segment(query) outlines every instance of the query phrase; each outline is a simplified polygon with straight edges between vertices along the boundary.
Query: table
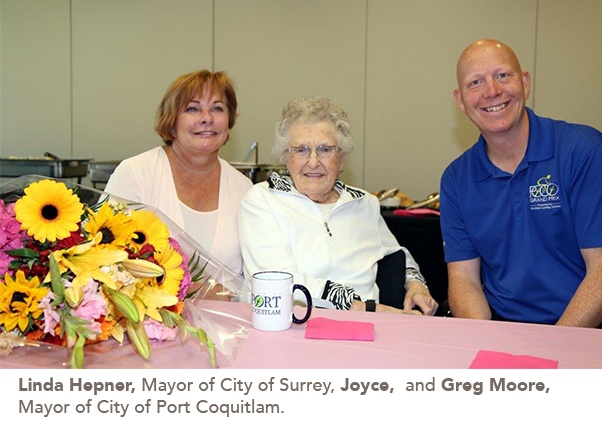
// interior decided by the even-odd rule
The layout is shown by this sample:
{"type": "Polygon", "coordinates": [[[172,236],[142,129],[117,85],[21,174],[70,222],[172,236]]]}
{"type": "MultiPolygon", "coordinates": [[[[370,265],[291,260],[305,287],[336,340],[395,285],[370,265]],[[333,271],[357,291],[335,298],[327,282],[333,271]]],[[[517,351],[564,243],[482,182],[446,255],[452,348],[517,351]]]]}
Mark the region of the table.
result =
{"type": "MultiPolygon", "coordinates": [[[[294,325],[291,329],[280,332],[265,332],[249,329],[246,338],[241,341],[237,357],[233,361],[219,355],[218,362],[221,368],[250,369],[279,369],[292,368],[325,369],[359,368],[364,369],[457,369],[468,368],[479,349],[540,357],[559,361],[559,368],[602,368],[602,330],[518,323],[421,316],[314,309],[312,317],[325,317],[333,319],[372,322],[375,326],[375,340],[371,342],[355,341],[340,341],[305,339],[305,326],[294,325]]],[[[85,363],[86,368],[210,368],[205,349],[190,340],[183,342],[176,340],[168,343],[153,344],[151,361],[143,361],[129,345],[119,347],[113,346],[108,356],[106,345],[95,350],[88,346],[86,350],[85,363]]],[[[36,349],[26,347],[16,349],[8,357],[0,357],[0,368],[62,368],[67,360],[65,349],[36,349]]],[[[251,312],[250,304],[206,302],[202,305],[209,311],[219,309],[248,322],[251,312]]]]}
{"type": "Polygon", "coordinates": [[[408,249],[418,264],[428,284],[432,297],[440,304],[447,300],[448,277],[446,264],[444,260],[443,245],[439,217],[431,215],[407,216],[394,215],[392,210],[382,210],[381,214],[389,228],[400,244],[408,249]]]}

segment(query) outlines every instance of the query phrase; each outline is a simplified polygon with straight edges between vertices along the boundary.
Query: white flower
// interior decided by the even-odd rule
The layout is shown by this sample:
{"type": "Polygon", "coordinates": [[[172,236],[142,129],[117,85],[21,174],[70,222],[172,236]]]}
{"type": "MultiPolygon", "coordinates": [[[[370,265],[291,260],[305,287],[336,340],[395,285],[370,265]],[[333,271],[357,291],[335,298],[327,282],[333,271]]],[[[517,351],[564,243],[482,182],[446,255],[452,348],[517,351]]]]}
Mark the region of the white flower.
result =
{"type": "Polygon", "coordinates": [[[119,264],[115,264],[110,266],[104,266],[100,268],[101,271],[110,275],[114,279],[116,283],[126,286],[133,284],[137,281],[137,278],[135,277],[129,272],[123,268],[123,266],[119,264]]]}
{"type": "Polygon", "coordinates": [[[19,335],[18,331],[14,330],[9,332],[0,332],[0,356],[4,356],[10,354],[13,348],[18,346],[22,346],[25,344],[26,338],[19,335]]]}

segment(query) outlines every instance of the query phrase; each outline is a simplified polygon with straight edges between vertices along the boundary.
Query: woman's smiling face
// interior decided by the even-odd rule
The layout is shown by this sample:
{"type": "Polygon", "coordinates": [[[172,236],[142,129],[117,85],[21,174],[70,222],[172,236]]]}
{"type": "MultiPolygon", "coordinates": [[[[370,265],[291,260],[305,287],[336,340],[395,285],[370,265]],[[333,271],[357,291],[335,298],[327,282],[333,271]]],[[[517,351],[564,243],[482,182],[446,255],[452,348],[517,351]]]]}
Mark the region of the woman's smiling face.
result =
{"type": "Polygon", "coordinates": [[[194,97],[178,117],[176,122],[174,138],[179,142],[183,148],[193,154],[198,153],[212,153],[217,151],[224,145],[228,138],[229,132],[229,118],[223,94],[215,92],[211,94],[205,89],[203,95],[194,97]]]}
{"type": "MultiPolygon", "coordinates": [[[[343,168],[343,158],[340,152],[336,151],[329,157],[319,157],[316,151],[312,150],[309,157],[304,158],[293,153],[287,153],[287,167],[296,189],[318,203],[333,203],[339,195],[334,188],[335,182],[343,168]]],[[[313,148],[320,146],[338,146],[336,138],[336,126],[330,121],[323,121],[312,123],[298,121],[291,124],[288,130],[288,147],[294,147],[305,146],[313,148]]]]}

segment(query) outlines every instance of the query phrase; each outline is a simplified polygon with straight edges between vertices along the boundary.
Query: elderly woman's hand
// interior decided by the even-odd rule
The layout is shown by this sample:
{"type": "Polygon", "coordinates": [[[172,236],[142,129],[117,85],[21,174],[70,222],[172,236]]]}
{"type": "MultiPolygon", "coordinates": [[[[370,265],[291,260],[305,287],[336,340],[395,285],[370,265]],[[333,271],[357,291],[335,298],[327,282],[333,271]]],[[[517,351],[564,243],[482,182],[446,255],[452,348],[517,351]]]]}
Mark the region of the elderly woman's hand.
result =
{"type": "Polygon", "coordinates": [[[425,315],[431,316],[435,314],[438,308],[438,304],[432,297],[428,289],[422,283],[415,281],[408,283],[408,288],[405,295],[404,302],[404,310],[411,310],[417,307],[425,315]]]}
{"type": "MultiPolygon", "coordinates": [[[[375,309],[376,312],[399,313],[404,314],[420,315],[424,315],[421,311],[413,309],[399,309],[394,307],[381,304],[377,302],[375,309]]],[[[366,303],[361,301],[357,300],[352,303],[350,310],[353,311],[366,311],[366,303]]]]}

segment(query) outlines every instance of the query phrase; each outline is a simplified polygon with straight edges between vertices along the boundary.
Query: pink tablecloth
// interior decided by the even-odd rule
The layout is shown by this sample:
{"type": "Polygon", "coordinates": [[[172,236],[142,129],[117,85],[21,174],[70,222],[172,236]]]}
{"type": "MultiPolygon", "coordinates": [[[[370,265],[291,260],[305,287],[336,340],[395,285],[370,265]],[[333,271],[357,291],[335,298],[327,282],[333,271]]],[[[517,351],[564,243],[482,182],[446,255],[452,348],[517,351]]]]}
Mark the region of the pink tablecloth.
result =
{"type": "MultiPolygon", "coordinates": [[[[456,368],[468,368],[479,351],[484,350],[537,357],[558,361],[558,368],[602,368],[602,330],[487,321],[377,313],[365,313],[315,309],[311,317],[326,317],[331,319],[370,322],[375,326],[374,341],[326,340],[305,339],[305,325],[294,325],[291,329],[281,332],[263,332],[250,329],[247,338],[242,341],[236,357],[230,360],[219,355],[218,361],[221,368],[456,368]]],[[[143,361],[130,346],[114,347],[108,352],[106,347],[94,351],[86,350],[86,368],[210,368],[205,350],[191,340],[182,343],[178,340],[166,344],[153,344],[151,361],[143,361]]],[[[27,347],[17,349],[7,357],[0,357],[0,368],[60,368],[66,365],[66,351],[54,349],[46,350],[27,347]]],[[[251,309],[249,304],[227,303],[228,309],[249,320],[251,309]]]]}

